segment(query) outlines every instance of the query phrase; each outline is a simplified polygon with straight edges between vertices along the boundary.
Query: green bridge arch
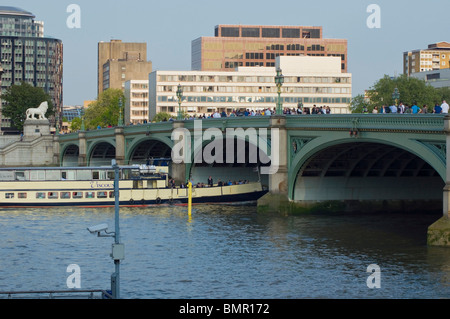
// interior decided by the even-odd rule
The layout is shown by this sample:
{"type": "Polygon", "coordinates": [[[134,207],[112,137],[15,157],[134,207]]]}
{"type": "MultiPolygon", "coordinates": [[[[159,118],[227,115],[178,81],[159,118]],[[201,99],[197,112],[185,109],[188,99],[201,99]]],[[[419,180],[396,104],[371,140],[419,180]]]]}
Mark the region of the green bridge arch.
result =
{"type": "Polygon", "coordinates": [[[440,149],[444,143],[443,139],[430,138],[426,136],[410,136],[407,134],[401,135],[390,133],[367,133],[359,138],[350,138],[348,132],[336,132],[332,135],[328,133],[318,137],[312,136],[302,136],[304,143],[298,151],[294,154],[289,167],[289,198],[294,200],[294,189],[298,174],[305,163],[313,156],[319,152],[338,145],[352,143],[371,143],[387,145],[402,149],[422,159],[435,169],[445,183],[446,177],[446,161],[444,150],[440,149]]]}

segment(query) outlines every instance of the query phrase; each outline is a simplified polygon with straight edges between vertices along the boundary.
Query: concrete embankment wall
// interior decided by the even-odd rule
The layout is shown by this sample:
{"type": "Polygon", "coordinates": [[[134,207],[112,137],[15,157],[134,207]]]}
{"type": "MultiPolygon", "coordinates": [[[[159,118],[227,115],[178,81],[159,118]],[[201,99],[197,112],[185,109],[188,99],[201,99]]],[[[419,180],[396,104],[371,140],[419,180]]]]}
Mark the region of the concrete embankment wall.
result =
{"type": "Polygon", "coordinates": [[[54,164],[54,139],[52,135],[48,135],[31,139],[26,139],[20,142],[20,136],[18,140],[8,144],[0,149],[0,163],[1,167],[40,166],[49,166],[54,164]]]}

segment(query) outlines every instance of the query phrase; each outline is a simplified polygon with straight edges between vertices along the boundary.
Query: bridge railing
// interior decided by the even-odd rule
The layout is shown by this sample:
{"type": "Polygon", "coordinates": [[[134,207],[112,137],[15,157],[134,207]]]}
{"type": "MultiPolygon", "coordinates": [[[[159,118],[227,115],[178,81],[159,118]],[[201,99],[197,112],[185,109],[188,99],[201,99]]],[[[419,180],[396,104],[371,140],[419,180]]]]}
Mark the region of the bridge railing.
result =
{"type": "MultiPolygon", "coordinates": [[[[326,115],[286,115],[286,128],[310,130],[325,130],[329,129],[334,130],[358,129],[367,130],[392,131],[406,131],[443,133],[444,129],[444,121],[445,115],[425,114],[346,114],[340,115],[332,114],[326,115]]],[[[248,116],[246,117],[232,117],[213,119],[206,119],[202,120],[202,125],[203,129],[211,128],[213,127],[222,129],[231,128],[267,128],[270,124],[270,116],[248,116]]],[[[136,125],[124,126],[125,134],[140,134],[138,133],[150,134],[154,132],[171,131],[173,127],[173,122],[168,122],[152,123],[136,125]]],[[[103,128],[98,130],[93,130],[85,132],[87,138],[98,138],[114,135],[114,128],[103,128]]],[[[78,139],[78,133],[59,135],[60,142],[78,139]]],[[[194,128],[195,120],[184,120],[184,127],[190,130],[194,128]]]]}
{"type": "Polygon", "coordinates": [[[325,115],[287,116],[287,128],[309,130],[341,130],[352,129],[374,131],[402,132],[429,133],[435,133],[439,134],[444,133],[444,115],[424,114],[400,114],[396,115],[390,114],[351,114],[347,115],[325,115]]]}

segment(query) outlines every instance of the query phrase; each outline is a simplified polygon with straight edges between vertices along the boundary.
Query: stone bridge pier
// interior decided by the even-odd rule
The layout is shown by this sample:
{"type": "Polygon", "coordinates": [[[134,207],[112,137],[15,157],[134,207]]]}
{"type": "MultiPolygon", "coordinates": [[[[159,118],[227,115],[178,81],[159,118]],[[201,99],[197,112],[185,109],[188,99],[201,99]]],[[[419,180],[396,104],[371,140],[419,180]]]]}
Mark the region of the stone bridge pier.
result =
{"type": "Polygon", "coordinates": [[[444,246],[450,246],[450,219],[449,215],[450,205],[450,116],[446,115],[444,121],[444,129],[446,140],[446,175],[445,186],[443,192],[443,217],[433,224],[428,228],[427,240],[429,245],[444,246]]]}

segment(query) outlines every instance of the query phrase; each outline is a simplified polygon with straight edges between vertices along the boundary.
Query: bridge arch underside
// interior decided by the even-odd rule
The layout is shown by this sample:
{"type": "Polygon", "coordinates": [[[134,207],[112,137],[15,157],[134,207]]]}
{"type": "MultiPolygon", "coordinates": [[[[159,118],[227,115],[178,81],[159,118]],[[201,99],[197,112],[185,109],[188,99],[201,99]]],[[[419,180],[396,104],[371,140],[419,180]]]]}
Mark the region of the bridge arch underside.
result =
{"type": "Polygon", "coordinates": [[[62,159],[61,160],[62,166],[67,167],[74,167],[78,166],[79,154],[79,149],[78,145],[73,144],[66,147],[62,155],[62,159]]]}
{"type": "Polygon", "coordinates": [[[266,150],[259,148],[247,140],[242,140],[235,138],[234,141],[229,138],[218,140],[218,143],[204,143],[202,149],[194,151],[193,162],[188,169],[191,179],[195,183],[207,183],[208,177],[211,176],[215,184],[220,180],[224,182],[236,182],[243,181],[254,182],[261,181],[262,185],[268,185],[268,175],[261,174],[261,168],[271,166],[271,161],[266,150]]]}
{"type": "Polygon", "coordinates": [[[170,159],[171,157],[172,148],[165,143],[157,140],[146,140],[139,143],[130,153],[128,160],[128,164],[149,164],[160,165],[161,159],[170,159]],[[155,160],[160,160],[156,162],[155,160]]]}
{"type": "Polygon", "coordinates": [[[353,205],[355,210],[363,209],[369,211],[408,210],[414,209],[421,210],[442,210],[443,192],[445,183],[437,171],[424,160],[411,152],[389,145],[367,142],[363,143],[350,143],[331,146],[315,154],[304,163],[297,176],[294,187],[293,200],[306,206],[316,203],[338,201],[345,204],[346,210],[351,210],[353,205]]]}
{"type": "Polygon", "coordinates": [[[115,146],[107,142],[101,142],[93,146],[88,159],[88,166],[100,166],[111,165],[112,161],[112,160],[116,158],[116,150],[115,146]]]}

